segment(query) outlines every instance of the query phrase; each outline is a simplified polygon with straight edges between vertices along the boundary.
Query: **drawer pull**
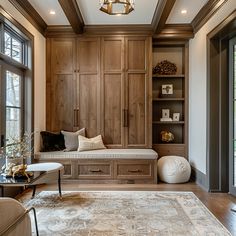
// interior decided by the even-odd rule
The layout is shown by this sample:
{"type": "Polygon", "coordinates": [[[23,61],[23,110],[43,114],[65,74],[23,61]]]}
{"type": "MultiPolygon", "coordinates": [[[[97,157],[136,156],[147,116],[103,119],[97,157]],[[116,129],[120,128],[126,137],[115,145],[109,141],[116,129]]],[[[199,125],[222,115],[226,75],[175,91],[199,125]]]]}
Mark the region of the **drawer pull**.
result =
{"type": "Polygon", "coordinates": [[[135,173],[139,173],[143,171],[139,169],[135,169],[137,170],[128,170],[128,172],[135,173]]]}
{"type": "Polygon", "coordinates": [[[102,170],[98,169],[93,169],[95,170],[90,169],[89,172],[94,172],[92,173],[98,172],[102,172],[102,170]]]}

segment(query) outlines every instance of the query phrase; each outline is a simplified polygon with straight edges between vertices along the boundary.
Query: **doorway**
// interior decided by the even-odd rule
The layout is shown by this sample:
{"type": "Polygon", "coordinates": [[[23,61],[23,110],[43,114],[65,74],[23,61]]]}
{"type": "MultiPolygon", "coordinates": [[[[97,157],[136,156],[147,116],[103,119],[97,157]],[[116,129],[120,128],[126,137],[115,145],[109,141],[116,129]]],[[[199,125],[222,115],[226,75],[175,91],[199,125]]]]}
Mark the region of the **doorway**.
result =
{"type": "Polygon", "coordinates": [[[228,192],[235,194],[236,180],[235,165],[236,161],[234,157],[234,146],[236,146],[236,132],[234,132],[234,126],[236,126],[236,89],[234,92],[234,87],[236,83],[235,74],[233,63],[236,59],[234,56],[236,49],[234,46],[236,42],[236,9],[222,22],[210,32],[207,36],[208,53],[207,60],[208,73],[207,78],[207,179],[208,191],[213,192],[228,192]]]}

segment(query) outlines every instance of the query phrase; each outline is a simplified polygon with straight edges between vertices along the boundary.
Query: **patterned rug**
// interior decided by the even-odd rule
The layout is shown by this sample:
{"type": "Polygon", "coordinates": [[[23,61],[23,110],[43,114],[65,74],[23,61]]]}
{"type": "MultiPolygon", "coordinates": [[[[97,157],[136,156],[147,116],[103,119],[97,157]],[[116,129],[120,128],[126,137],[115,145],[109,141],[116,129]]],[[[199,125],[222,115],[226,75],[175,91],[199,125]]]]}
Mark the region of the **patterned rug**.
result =
{"type": "Polygon", "coordinates": [[[226,229],[209,211],[192,192],[169,192],[147,191],[105,191],[67,192],[63,192],[63,199],[58,198],[58,192],[52,191],[42,191],[35,198],[23,203],[26,207],[36,207],[40,236],[65,236],[119,236],[185,236],[220,236],[231,235],[226,229]]]}

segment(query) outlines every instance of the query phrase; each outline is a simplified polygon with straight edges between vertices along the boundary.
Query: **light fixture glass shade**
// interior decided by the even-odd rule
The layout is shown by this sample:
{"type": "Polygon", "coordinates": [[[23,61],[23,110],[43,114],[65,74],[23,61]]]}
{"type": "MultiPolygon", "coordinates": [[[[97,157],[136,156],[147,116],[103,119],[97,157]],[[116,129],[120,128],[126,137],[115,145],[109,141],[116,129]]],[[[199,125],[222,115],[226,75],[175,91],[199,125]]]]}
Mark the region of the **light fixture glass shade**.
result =
{"type": "Polygon", "coordinates": [[[125,15],[130,13],[130,12],[134,10],[134,0],[100,0],[100,4],[101,6],[100,10],[110,15],[125,15]]]}

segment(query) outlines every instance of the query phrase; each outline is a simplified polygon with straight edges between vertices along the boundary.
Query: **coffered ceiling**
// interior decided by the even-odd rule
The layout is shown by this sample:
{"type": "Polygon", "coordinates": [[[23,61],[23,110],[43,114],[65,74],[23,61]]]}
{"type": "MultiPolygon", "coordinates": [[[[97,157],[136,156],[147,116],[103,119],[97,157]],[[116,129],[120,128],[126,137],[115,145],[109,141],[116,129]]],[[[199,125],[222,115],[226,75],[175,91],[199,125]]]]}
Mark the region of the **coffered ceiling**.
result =
{"type": "Polygon", "coordinates": [[[168,24],[190,23],[191,23],[194,18],[200,10],[208,1],[209,0],[177,0],[174,5],[166,22],[168,24]],[[183,11],[185,11],[184,10],[188,11],[184,14],[180,12],[183,11]]]}
{"type": "Polygon", "coordinates": [[[30,3],[34,8],[40,15],[46,23],[48,25],[68,25],[70,24],[65,15],[58,1],[56,0],[29,0],[30,3]],[[50,14],[50,11],[53,11],[51,10],[55,11],[55,15],[50,14]]]}
{"type": "Polygon", "coordinates": [[[100,6],[99,4],[100,0],[8,0],[37,28],[45,35],[53,31],[55,33],[57,29],[62,33],[65,30],[73,29],[74,33],[79,34],[85,32],[92,32],[91,29],[104,30],[108,31],[115,29],[120,32],[125,29],[128,32],[135,31],[139,32],[144,30],[153,34],[158,37],[160,34],[165,37],[170,37],[174,38],[177,34],[184,39],[191,38],[196,31],[200,29],[205,22],[228,0],[141,0],[135,0],[135,10],[128,15],[114,16],[109,15],[99,10],[100,6]],[[50,10],[54,12],[54,14],[50,14],[50,10]]]}
{"type": "Polygon", "coordinates": [[[104,25],[109,24],[107,25],[114,24],[151,24],[152,20],[156,7],[158,3],[158,0],[136,0],[135,3],[135,10],[129,14],[128,15],[112,16],[105,13],[99,10],[100,6],[99,4],[99,0],[77,0],[80,9],[83,16],[84,21],[86,25],[104,25]]]}
{"type": "MultiPolygon", "coordinates": [[[[85,25],[96,25],[127,24],[151,24],[154,14],[155,10],[159,2],[160,5],[160,0],[135,0],[135,9],[131,14],[124,16],[111,16],[104,13],[99,10],[100,6],[99,4],[99,0],[76,0],[84,20],[85,25]]],[[[48,25],[69,25],[69,23],[58,1],[59,0],[49,0],[45,1],[39,0],[28,0],[48,25]],[[50,10],[55,10],[55,15],[50,15],[50,10]]],[[[186,0],[177,0],[174,5],[168,18],[167,23],[175,24],[176,23],[190,23],[196,15],[201,8],[203,7],[207,0],[196,0],[192,1],[186,0]],[[181,10],[185,9],[187,10],[187,14],[181,14],[181,10]]]]}

